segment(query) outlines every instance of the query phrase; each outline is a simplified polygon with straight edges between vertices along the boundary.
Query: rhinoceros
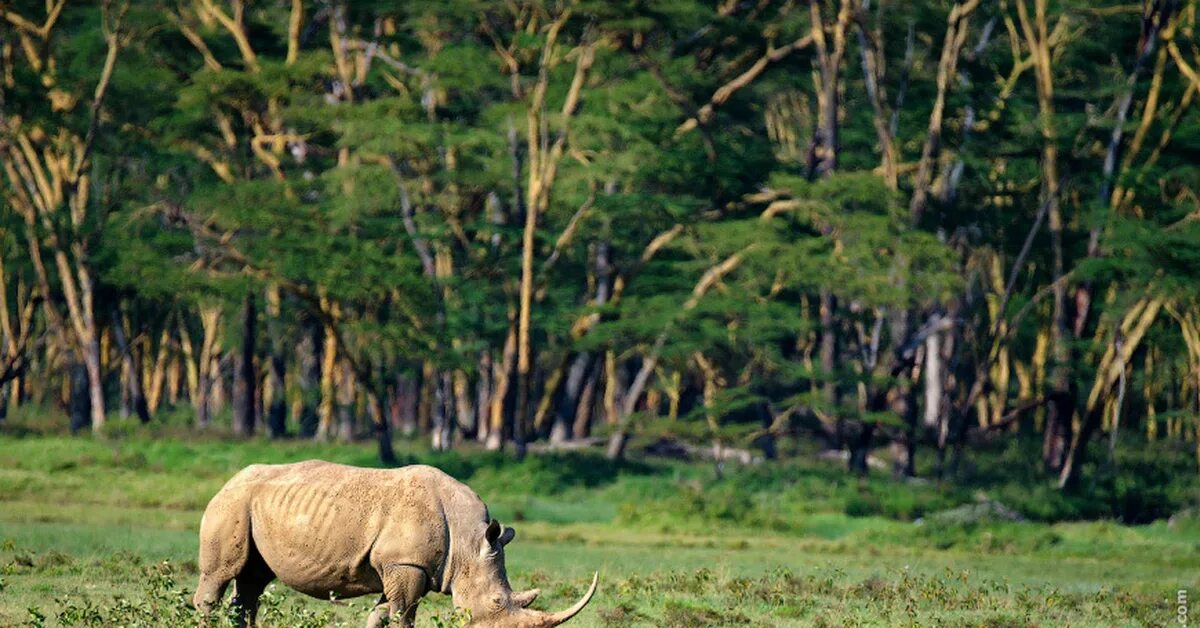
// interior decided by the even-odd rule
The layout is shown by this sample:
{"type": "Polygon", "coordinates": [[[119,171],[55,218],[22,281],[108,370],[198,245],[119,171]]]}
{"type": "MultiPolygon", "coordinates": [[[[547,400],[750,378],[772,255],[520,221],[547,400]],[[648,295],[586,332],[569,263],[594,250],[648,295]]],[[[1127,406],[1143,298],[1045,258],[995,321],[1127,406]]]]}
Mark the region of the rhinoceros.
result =
{"type": "Polygon", "coordinates": [[[206,616],[220,601],[230,580],[236,583],[234,601],[242,625],[254,623],[259,598],[268,583],[276,578],[297,591],[324,599],[382,594],[367,620],[368,627],[381,625],[386,619],[403,626],[413,626],[419,599],[431,591],[452,595],[454,606],[470,611],[471,625],[516,628],[556,626],[571,619],[585,607],[596,591],[598,572],[586,594],[571,608],[554,614],[528,608],[540,591],[512,592],[505,569],[504,547],[514,539],[515,531],[490,518],[486,505],[470,488],[434,467],[415,465],[394,469],[365,469],[314,460],[291,464],[249,466],[230,479],[207,506],[200,525],[199,582],[192,602],[206,616]]]}

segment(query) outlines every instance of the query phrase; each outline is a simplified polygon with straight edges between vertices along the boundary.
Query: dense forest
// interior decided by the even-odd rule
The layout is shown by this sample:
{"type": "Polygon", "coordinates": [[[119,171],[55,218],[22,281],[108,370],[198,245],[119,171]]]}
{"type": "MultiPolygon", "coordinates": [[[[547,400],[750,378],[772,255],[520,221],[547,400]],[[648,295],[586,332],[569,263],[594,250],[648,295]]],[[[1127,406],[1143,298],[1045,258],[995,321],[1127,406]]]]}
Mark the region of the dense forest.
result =
{"type": "Polygon", "coordinates": [[[239,437],[377,439],[382,462],[394,461],[393,438],[424,438],[441,450],[473,441],[523,457],[529,448],[602,447],[615,459],[646,443],[713,456],[787,457],[806,446],[840,454],[853,474],[881,464],[899,476],[916,474],[918,455],[939,475],[979,443],[1036,438],[1046,479],[1068,491],[1080,481],[1087,461],[1164,439],[1200,452],[1200,137],[1195,104],[1200,88],[1197,1],[975,0],[452,0],[424,3],[322,0],[2,0],[0,32],[0,409],[60,406],[73,431],[105,432],[107,420],[174,421],[239,437]]]}

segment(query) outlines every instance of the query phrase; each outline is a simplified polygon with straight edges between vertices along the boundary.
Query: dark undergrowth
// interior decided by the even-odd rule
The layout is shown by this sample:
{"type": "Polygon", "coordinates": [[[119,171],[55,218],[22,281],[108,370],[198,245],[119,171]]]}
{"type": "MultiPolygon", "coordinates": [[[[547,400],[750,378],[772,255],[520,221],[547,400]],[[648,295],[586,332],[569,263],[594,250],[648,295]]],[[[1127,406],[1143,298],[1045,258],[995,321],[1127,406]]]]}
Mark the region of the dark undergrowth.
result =
{"type": "MultiPolygon", "coordinates": [[[[470,442],[451,452],[431,452],[423,441],[396,440],[397,454],[403,464],[431,464],[466,482],[490,502],[495,498],[509,517],[570,521],[662,522],[679,519],[712,524],[752,525],[782,532],[793,530],[802,514],[837,512],[853,517],[874,516],[910,522],[956,507],[985,500],[998,502],[1029,520],[1045,522],[1107,519],[1129,524],[1148,523],[1200,505],[1200,480],[1191,448],[1175,443],[1124,444],[1111,462],[1104,445],[1096,444],[1077,490],[1063,493],[1040,467],[1039,440],[1013,437],[995,445],[980,444],[955,465],[955,472],[940,479],[934,476],[932,454],[921,455],[918,479],[898,480],[878,471],[862,478],[848,474],[841,464],[820,460],[800,442],[781,449],[798,452],[784,459],[745,466],[729,463],[718,472],[712,464],[643,456],[635,444],[628,461],[610,462],[598,450],[532,454],[516,462],[509,452],[489,452],[470,442]],[[585,493],[596,508],[546,512],[539,499],[585,493]]],[[[164,473],[187,472],[195,477],[217,480],[228,477],[249,462],[273,463],[315,458],[363,466],[378,466],[371,444],[318,443],[303,439],[233,441],[216,430],[201,434],[170,421],[145,427],[130,421],[115,421],[106,437],[67,436],[44,421],[20,421],[20,417],[4,422],[0,435],[8,443],[0,449],[0,468],[58,471],[91,467],[164,473]]],[[[0,481],[0,497],[22,490],[0,481]]]]}

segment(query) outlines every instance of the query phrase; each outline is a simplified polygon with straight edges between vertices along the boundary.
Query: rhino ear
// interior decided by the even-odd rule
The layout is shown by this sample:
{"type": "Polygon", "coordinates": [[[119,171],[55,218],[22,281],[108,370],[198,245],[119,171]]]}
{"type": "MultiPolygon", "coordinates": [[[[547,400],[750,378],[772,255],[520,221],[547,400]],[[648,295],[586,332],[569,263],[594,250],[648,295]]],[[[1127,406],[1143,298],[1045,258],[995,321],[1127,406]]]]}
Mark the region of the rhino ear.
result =
{"type": "Polygon", "coordinates": [[[492,519],[489,524],[485,533],[485,538],[489,546],[495,546],[501,535],[502,527],[498,520],[492,519]]]}
{"type": "Polygon", "coordinates": [[[505,546],[513,540],[515,536],[515,531],[513,528],[505,526],[498,540],[501,546],[505,546]]]}

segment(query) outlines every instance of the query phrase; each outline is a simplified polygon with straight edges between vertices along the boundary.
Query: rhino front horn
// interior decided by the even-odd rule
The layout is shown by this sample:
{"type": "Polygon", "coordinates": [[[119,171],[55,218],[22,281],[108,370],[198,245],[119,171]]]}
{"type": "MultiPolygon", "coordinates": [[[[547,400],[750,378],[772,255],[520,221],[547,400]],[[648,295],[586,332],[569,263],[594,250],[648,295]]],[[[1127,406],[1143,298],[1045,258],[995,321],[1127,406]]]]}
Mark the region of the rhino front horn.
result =
{"type": "Polygon", "coordinates": [[[568,609],[555,613],[540,613],[542,621],[537,624],[540,627],[550,628],[565,623],[576,615],[589,603],[596,591],[598,583],[598,572],[595,572],[590,588],[583,597],[574,605],[568,609]]]}

